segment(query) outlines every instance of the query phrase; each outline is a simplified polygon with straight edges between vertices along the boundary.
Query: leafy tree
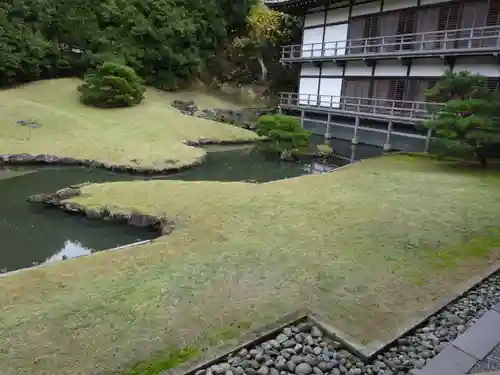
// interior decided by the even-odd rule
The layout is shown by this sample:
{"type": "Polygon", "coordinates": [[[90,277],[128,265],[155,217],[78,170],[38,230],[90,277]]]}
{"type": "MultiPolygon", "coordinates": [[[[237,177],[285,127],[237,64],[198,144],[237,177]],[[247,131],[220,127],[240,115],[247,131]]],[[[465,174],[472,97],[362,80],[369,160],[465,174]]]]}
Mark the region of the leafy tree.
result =
{"type": "Polygon", "coordinates": [[[305,148],[309,146],[311,134],[310,132],[304,130],[301,126],[299,120],[293,117],[284,115],[263,115],[257,120],[256,131],[258,135],[266,137],[267,139],[263,144],[265,149],[274,153],[280,153],[283,159],[291,156],[293,151],[305,148]]]}
{"type": "Polygon", "coordinates": [[[277,11],[270,9],[261,2],[260,2],[251,9],[247,19],[247,34],[244,36],[236,37],[233,42],[235,47],[240,48],[244,53],[258,61],[261,69],[261,81],[266,81],[268,73],[268,69],[264,60],[265,53],[270,47],[274,47],[278,40],[282,39],[285,35],[286,29],[282,26],[287,16],[277,11]]]}
{"type": "Polygon", "coordinates": [[[104,107],[108,108],[132,106],[140,103],[144,97],[145,87],[141,79],[132,68],[112,62],[107,62],[100,66],[93,72],[86,75],[84,83],[77,88],[81,93],[81,99],[84,104],[100,107],[104,107]]]}
{"type": "Polygon", "coordinates": [[[457,147],[470,149],[481,164],[486,167],[488,156],[486,151],[491,145],[500,144],[500,96],[486,88],[486,77],[465,72],[453,73],[448,71],[437,83],[434,87],[426,92],[426,98],[443,97],[446,101],[444,108],[434,109],[433,117],[425,122],[425,126],[435,131],[442,143],[449,148],[457,147]]]}

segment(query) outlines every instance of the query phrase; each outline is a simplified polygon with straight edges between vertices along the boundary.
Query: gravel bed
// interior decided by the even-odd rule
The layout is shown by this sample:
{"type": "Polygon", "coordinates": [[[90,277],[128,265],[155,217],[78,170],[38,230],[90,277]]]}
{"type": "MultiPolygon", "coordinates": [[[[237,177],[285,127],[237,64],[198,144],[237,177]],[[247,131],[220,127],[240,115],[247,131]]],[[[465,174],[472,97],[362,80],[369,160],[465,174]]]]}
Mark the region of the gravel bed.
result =
{"type": "Polygon", "coordinates": [[[197,371],[195,375],[359,375],[364,374],[391,375],[416,374],[426,363],[430,359],[436,355],[450,342],[471,325],[495,304],[500,300],[500,274],[496,274],[447,307],[443,311],[427,320],[424,324],[411,333],[398,339],[396,344],[380,354],[370,363],[365,363],[344,348],[340,342],[332,340],[324,336],[322,331],[311,323],[305,322],[284,328],[275,338],[250,348],[231,354],[221,362],[208,368],[197,371]]]}

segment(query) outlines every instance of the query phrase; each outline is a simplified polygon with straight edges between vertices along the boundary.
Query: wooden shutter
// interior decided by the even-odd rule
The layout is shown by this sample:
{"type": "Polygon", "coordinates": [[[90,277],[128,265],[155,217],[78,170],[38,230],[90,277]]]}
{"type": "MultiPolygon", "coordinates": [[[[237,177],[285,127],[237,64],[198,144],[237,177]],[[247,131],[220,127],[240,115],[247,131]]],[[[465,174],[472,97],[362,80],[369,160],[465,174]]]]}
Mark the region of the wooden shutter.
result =
{"type": "Polygon", "coordinates": [[[379,29],[380,31],[379,18],[376,16],[370,16],[365,18],[365,23],[363,33],[363,37],[368,39],[366,43],[367,49],[366,47],[366,52],[377,52],[379,49],[379,46],[369,47],[369,45],[380,45],[380,38],[376,38],[380,35],[379,29]]]}
{"type": "MultiPolygon", "coordinates": [[[[441,103],[446,101],[446,99],[444,96],[440,95],[436,95],[436,96],[426,98],[427,103],[428,102],[432,102],[441,103]]],[[[431,89],[435,86],[438,81],[437,79],[433,80],[430,80],[427,85],[427,89],[431,89]]]]}
{"type": "Polygon", "coordinates": [[[346,51],[346,54],[359,54],[363,53],[363,43],[362,38],[364,38],[365,19],[361,18],[356,18],[349,21],[348,32],[348,43],[346,51]]]}
{"type": "Polygon", "coordinates": [[[397,26],[397,34],[404,36],[398,38],[398,43],[402,43],[398,47],[399,50],[413,50],[413,43],[410,43],[414,40],[414,36],[409,36],[404,34],[411,34],[415,32],[416,24],[416,11],[410,11],[406,10],[399,13],[399,18],[397,26]]]}
{"type": "Polygon", "coordinates": [[[406,87],[405,80],[401,79],[396,79],[398,80],[391,80],[389,90],[389,99],[391,100],[400,101],[404,100],[405,91],[406,87]]]}
{"type": "Polygon", "coordinates": [[[489,3],[488,11],[486,21],[486,26],[495,26],[500,25],[500,0],[490,0],[489,3]]]}
{"type": "MultiPolygon", "coordinates": [[[[451,3],[453,4],[441,6],[439,11],[438,26],[438,30],[446,31],[447,30],[454,30],[459,29],[461,12],[463,8],[463,4],[455,4],[451,3]]],[[[442,35],[437,39],[452,39],[452,41],[448,42],[437,42],[437,48],[450,49],[456,47],[456,43],[453,39],[457,37],[459,35],[455,32],[442,33],[442,35]]]]}

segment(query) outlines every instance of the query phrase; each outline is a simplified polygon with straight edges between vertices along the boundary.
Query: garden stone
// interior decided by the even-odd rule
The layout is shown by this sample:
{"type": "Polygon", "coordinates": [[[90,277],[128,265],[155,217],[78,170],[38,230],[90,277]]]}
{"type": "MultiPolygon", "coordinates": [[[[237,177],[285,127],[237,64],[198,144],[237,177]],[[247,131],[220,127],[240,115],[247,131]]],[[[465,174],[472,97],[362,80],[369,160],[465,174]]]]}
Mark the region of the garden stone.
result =
{"type": "Polygon", "coordinates": [[[229,371],[231,367],[229,363],[221,363],[219,366],[225,371],[229,371]]]}
{"type": "Polygon", "coordinates": [[[218,365],[213,365],[212,367],[211,365],[211,370],[214,374],[218,375],[224,373],[224,371],[222,367],[218,365]]]}
{"type": "Polygon", "coordinates": [[[269,359],[265,361],[264,365],[268,367],[274,366],[274,361],[271,359],[269,359]]]}
{"type": "Polygon", "coordinates": [[[296,345],[296,342],[292,340],[288,340],[284,342],[283,342],[282,346],[285,348],[290,348],[296,345]]]}
{"type": "Polygon", "coordinates": [[[276,340],[270,340],[269,343],[272,347],[276,349],[280,349],[280,343],[276,340]]]}
{"type": "Polygon", "coordinates": [[[206,369],[203,369],[196,371],[195,375],[202,375],[206,373],[206,369]]]}
{"type": "Polygon", "coordinates": [[[288,362],[287,363],[287,367],[290,372],[293,372],[295,369],[297,365],[294,362],[290,361],[288,362]]]}
{"type": "Polygon", "coordinates": [[[248,369],[246,368],[250,367],[250,361],[246,359],[245,359],[243,361],[242,359],[240,366],[244,369],[248,369]]]}
{"type": "Polygon", "coordinates": [[[245,373],[244,369],[241,367],[234,367],[236,368],[232,368],[233,373],[237,375],[244,375],[245,373]]]}
{"type": "Polygon", "coordinates": [[[260,353],[261,352],[255,349],[253,349],[249,351],[249,354],[253,357],[254,357],[260,353]]]}
{"type": "Polygon", "coordinates": [[[291,357],[290,361],[296,364],[299,364],[304,362],[304,357],[300,355],[295,355],[291,357]]]}
{"type": "Polygon", "coordinates": [[[317,367],[322,371],[323,371],[323,372],[328,370],[327,363],[328,362],[323,361],[319,363],[318,363],[317,367]]]}
{"type": "Polygon", "coordinates": [[[337,368],[334,368],[331,373],[333,375],[341,375],[341,371],[337,368]]]}
{"type": "Polygon", "coordinates": [[[317,327],[316,326],[312,326],[310,331],[312,336],[315,337],[322,337],[323,335],[322,331],[317,327]]]}
{"type": "Polygon", "coordinates": [[[307,333],[311,331],[312,325],[311,323],[307,322],[302,322],[304,323],[300,323],[297,327],[297,329],[301,332],[307,333]]]}
{"type": "Polygon", "coordinates": [[[302,346],[301,344],[296,344],[293,349],[294,349],[296,353],[297,353],[301,352],[303,347],[302,346]]]}
{"type": "Polygon", "coordinates": [[[229,370],[225,372],[225,375],[234,375],[234,373],[230,370],[229,370]]]}
{"type": "Polygon", "coordinates": [[[259,353],[255,355],[255,360],[259,362],[261,362],[265,360],[265,358],[263,354],[259,352],[259,353]]]}
{"type": "Polygon", "coordinates": [[[250,366],[254,369],[257,370],[260,366],[259,362],[255,360],[251,360],[250,362],[250,366]]]}
{"type": "Polygon", "coordinates": [[[362,370],[361,369],[356,367],[357,368],[354,368],[352,369],[353,375],[360,375],[362,374],[362,370]]]}
{"type": "Polygon", "coordinates": [[[315,367],[318,363],[318,362],[317,358],[311,355],[306,355],[304,361],[311,366],[315,367]]]}
{"type": "Polygon", "coordinates": [[[283,329],[283,334],[287,336],[289,338],[293,336],[293,332],[292,332],[291,328],[288,327],[283,329]]]}
{"type": "Polygon", "coordinates": [[[319,347],[317,347],[313,349],[313,352],[315,355],[319,355],[325,352],[325,350],[328,351],[328,348],[325,348],[323,349],[319,347]]]}
{"type": "Polygon", "coordinates": [[[261,346],[262,350],[265,351],[271,349],[272,349],[272,345],[270,343],[266,342],[264,343],[262,343],[261,346]]]}
{"type": "Polygon", "coordinates": [[[284,370],[287,366],[286,365],[286,361],[284,359],[277,361],[275,365],[276,369],[280,370],[280,371],[284,370]]]}
{"type": "Polygon", "coordinates": [[[262,366],[262,368],[261,366],[257,372],[257,374],[262,375],[268,375],[269,371],[269,368],[266,366],[262,366]]]}
{"type": "Polygon", "coordinates": [[[305,363],[302,363],[295,367],[295,374],[300,375],[308,375],[312,373],[312,368],[309,364],[305,363]]]}
{"type": "Polygon", "coordinates": [[[246,369],[246,374],[249,375],[257,375],[257,371],[253,368],[249,367],[251,368],[246,369]]]}
{"type": "Polygon", "coordinates": [[[281,344],[282,344],[288,340],[288,336],[284,335],[285,334],[281,334],[276,337],[276,341],[281,344]]]}
{"type": "Polygon", "coordinates": [[[315,375],[324,375],[323,371],[319,368],[317,367],[313,367],[313,371],[315,375]]]}
{"type": "Polygon", "coordinates": [[[280,371],[278,369],[272,368],[270,370],[270,375],[280,375],[280,371]]]}

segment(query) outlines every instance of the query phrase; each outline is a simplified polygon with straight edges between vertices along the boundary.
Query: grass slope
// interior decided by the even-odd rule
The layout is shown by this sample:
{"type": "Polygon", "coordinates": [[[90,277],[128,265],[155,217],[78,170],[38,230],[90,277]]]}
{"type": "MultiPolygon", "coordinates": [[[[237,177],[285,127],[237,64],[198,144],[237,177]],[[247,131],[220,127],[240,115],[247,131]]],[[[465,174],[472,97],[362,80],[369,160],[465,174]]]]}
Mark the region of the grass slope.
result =
{"type": "Polygon", "coordinates": [[[205,151],[182,144],[182,140],[195,140],[202,138],[217,140],[252,140],[257,137],[254,133],[232,126],[184,115],[169,105],[172,100],[178,98],[188,98],[196,100],[200,108],[226,107],[231,105],[206,95],[195,93],[167,93],[148,88],[145,101],[138,106],[124,109],[98,109],[85,106],[79,102],[76,87],[81,82],[77,79],[59,79],[35,82],[12,89],[0,91],[0,152],[11,153],[51,154],[82,159],[92,159],[115,164],[148,167],[148,168],[161,167],[167,164],[177,167],[191,164],[204,155],[205,151]],[[32,128],[16,124],[16,120],[30,120],[43,125],[39,128],[32,128]]]}
{"type": "MultiPolygon", "coordinates": [[[[495,229],[500,226],[500,176],[498,172],[459,169],[421,158],[393,156],[365,161],[331,174],[314,175],[263,184],[163,181],[120,182],[87,186],[78,202],[92,207],[106,205],[115,210],[165,214],[177,220],[177,226],[172,234],[140,247],[63,262],[0,278],[0,359],[3,375],[84,374],[113,373],[162,352],[165,356],[151,361],[153,367],[177,364],[198,348],[235,336],[243,329],[268,323],[287,313],[303,308],[318,310],[339,328],[366,342],[394,329],[411,315],[454,288],[457,283],[472,276],[499,258],[500,237],[495,229]]],[[[157,372],[136,370],[132,374],[153,374],[157,372]]]]}

